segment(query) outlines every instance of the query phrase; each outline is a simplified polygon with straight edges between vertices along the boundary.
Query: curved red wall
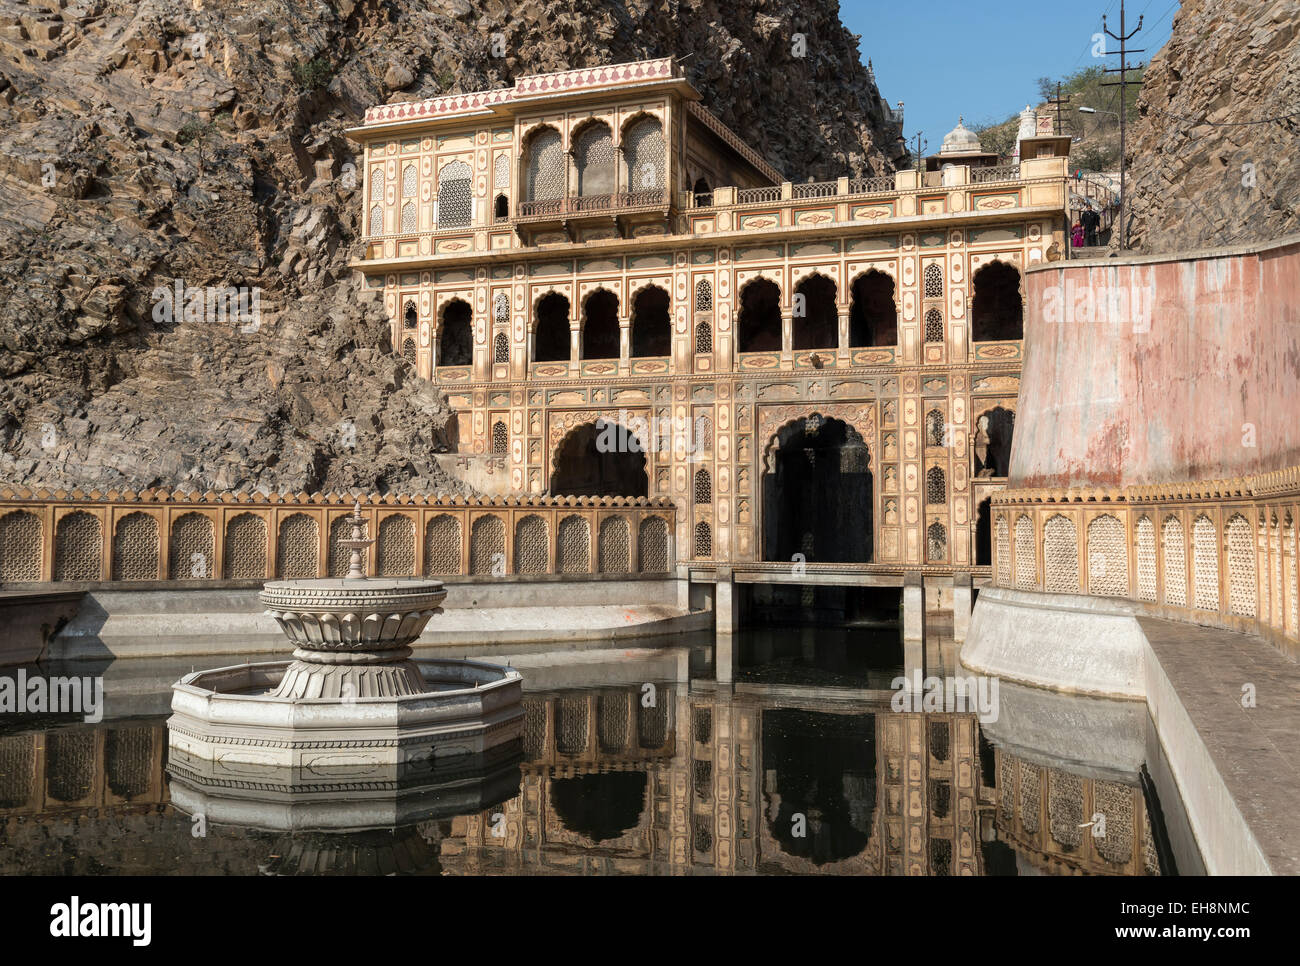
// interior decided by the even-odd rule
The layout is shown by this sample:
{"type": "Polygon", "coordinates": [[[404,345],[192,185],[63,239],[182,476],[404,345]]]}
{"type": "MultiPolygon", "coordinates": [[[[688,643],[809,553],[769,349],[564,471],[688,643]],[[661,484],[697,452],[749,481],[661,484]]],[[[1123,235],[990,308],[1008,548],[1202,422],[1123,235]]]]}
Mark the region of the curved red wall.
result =
{"type": "Polygon", "coordinates": [[[1026,275],[1025,355],[1009,478],[1010,486],[1122,485],[1233,477],[1300,464],[1300,235],[1267,245],[1243,246],[1194,254],[1064,262],[1031,268],[1026,275]]]}

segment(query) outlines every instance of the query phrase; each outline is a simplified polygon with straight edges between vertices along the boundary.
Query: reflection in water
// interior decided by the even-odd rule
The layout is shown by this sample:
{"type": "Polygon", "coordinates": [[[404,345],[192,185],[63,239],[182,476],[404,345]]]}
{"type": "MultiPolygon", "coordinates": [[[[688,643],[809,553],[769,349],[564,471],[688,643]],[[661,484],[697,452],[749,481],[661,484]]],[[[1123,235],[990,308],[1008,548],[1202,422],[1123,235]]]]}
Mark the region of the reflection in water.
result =
{"type": "Polygon", "coordinates": [[[358,792],[334,774],[306,798],[281,784],[240,779],[214,785],[210,775],[167,775],[165,725],[156,718],[0,736],[0,873],[286,874],[697,873],[952,875],[1015,874],[1158,874],[1161,866],[1142,788],[1122,775],[1037,763],[984,740],[974,715],[901,713],[819,689],[806,699],[768,696],[760,684],[720,694],[710,682],[658,685],[649,704],[640,685],[525,695],[524,761],[505,777],[437,774],[436,779],[358,792]],[[187,808],[202,808],[209,816],[204,835],[197,838],[187,808]],[[1104,835],[1096,835],[1095,817],[1105,816],[1104,835]],[[348,831],[320,831],[321,823],[348,831]]]}

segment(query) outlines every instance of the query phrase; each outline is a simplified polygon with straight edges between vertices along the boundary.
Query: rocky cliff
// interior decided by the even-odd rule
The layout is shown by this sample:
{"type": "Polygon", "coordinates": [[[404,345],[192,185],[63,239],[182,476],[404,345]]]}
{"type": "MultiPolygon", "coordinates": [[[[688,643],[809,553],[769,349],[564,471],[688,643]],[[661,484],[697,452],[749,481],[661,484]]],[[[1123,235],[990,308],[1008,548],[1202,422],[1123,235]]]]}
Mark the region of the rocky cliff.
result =
{"type": "Polygon", "coordinates": [[[1152,58],[1138,106],[1142,116],[1129,147],[1132,207],[1131,247],[1146,252],[1165,252],[1275,238],[1300,231],[1300,166],[1296,162],[1296,146],[1300,141],[1300,2],[1296,0],[1184,0],[1169,42],[1152,58]]]}
{"type": "Polygon", "coordinates": [[[448,413],[437,392],[391,352],[382,309],[345,265],[356,249],[359,211],[352,145],[342,135],[372,103],[508,85],[519,74],[669,55],[685,57],[690,76],[715,111],[758,146],[792,179],[887,171],[879,93],[858,60],[857,40],[840,25],[836,0],[627,0],[603,3],[592,0],[361,0],[34,0],[0,0],[0,481],[60,486],[137,487],[186,483],[199,487],[458,489],[435,463],[448,413]],[[232,314],[219,296],[227,287],[258,295],[257,313],[232,314]],[[163,311],[178,278],[185,310],[163,311]],[[806,36],[806,55],[792,56],[795,33],[806,36]],[[492,34],[503,34],[503,56],[494,56],[492,34]]]}

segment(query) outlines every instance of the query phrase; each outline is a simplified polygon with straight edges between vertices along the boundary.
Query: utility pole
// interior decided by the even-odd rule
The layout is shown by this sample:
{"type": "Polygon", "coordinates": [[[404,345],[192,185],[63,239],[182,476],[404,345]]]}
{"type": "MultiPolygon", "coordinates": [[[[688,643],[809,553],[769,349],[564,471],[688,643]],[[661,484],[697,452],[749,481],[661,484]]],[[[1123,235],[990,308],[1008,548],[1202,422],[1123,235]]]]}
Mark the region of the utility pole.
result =
{"type": "Polygon", "coordinates": [[[1062,106],[1067,103],[1072,99],[1072,95],[1061,96],[1062,85],[1059,80],[1056,85],[1056,97],[1047,101],[1048,105],[1055,105],[1057,114],[1057,124],[1055,133],[1059,136],[1064,133],[1062,114],[1062,106]]]}
{"type": "Polygon", "coordinates": [[[1126,87],[1139,85],[1143,82],[1127,80],[1127,71],[1138,69],[1129,67],[1126,59],[1128,53],[1144,53],[1145,49],[1129,50],[1126,43],[1142,30],[1144,15],[1140,16],[1138,25],[1131,33],[1127,32],[1124,0],[1121,0],[1120,21],[1120,31],[1118,35],[1110,31],[1106,25],[1106,18],[1103,14],[1103,29],[1106,34],[1119,42],[1119,51],[1106,51],[1105,56],[1120,55],[1120,68],[1105,69],[1105,73],[1120,73],[1120,80],[1116,82],[1105,82],[1100,86],[1119,86],[1120,93],[1120,250],[1127,250],[1128,238],[1126,172],[1125,135],[1126,127],[1126,87]]]}
{"type": "Polygon", "coordinates": [[[914,136],[916,147],[914,156],[915,158],[916,169],[919,173],[922,169],[922,159],[921,154],[924,145],[928,145],[928,142],[924,142],[922,139],[923,132],[918,131],[914,136]]]}

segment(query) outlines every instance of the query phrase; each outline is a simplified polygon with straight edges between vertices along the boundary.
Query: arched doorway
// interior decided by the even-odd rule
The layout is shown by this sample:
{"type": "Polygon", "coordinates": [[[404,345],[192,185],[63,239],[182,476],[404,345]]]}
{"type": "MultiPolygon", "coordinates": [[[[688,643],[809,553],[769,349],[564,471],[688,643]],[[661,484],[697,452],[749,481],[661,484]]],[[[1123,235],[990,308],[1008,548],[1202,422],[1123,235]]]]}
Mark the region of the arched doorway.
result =
{"type": "Polygon", "coordinates": [[[620,338],[618,318],[618,297],[605,289],[598,289],[585,300],[582,340],[582,359],[618,359],[620,354],[620,338]]]}
{"type": "Polygon", "coordinates": [[[838,313],[836,303],[836,284],[821,274],[813,274],[800,281],[795,291],[792,327],[792,348],[796,350],[817,349],[835,349],[838,344],[838,313]]]}
{"type": "Polygon", "coordinates": [[[797,552],[808,562],[868,562],[872,559],[873,491],[868,448],[857,431],[843,421],[814,414],[782,427],[768,446],[763,478],[763,557],[770,561],[790,561],[797,552]]]}
{"type": "Polygon", "coordinates": [[[976,418],[976,430],[973,473],[978,478],[1009,476],[1009,465],[1014,429],[1015,413],[1001,406],[997,406],[982,413],[976,418]]]}
{"type": "Polygon", "coordinates": [[[439,366],[466,366],[472,364],[472,332],[471,327],[472,311],[470,305],[462,300],[456,299],[447,304],[443,312],[443,320],[439,340],[439,366]]]}
{"type": "Polygon", "coordinates": [[[567,297],[551,291],[538,302],[536,312],[536,329],[534,339],[534,362],[561,361],[570,361],[570,349],[569,303],[567,297]]]}
{"type": "Polygon", "coordinates": [[[897,346],[897,308],[894,296],[895,286],[893,278],[882,272],[871,270],[855,279],[851,287],[850,330],[850,347],[897,346]]]}
{"type": "Polygon", "coordinates": [[[991,511],[991,503],[988,497],[978,503],[975,534],[975,554],[977,566],[989,566],[992,562],[991,511]]]}
{"type": "Polygon", "coordinates": [[[972,330],[973,342],[1015,340],[1023,338],[1023,303],[1020,292],[1020,272],[1013,266],[1001,261],[994,261],[979,269],[973,277],[972,330]]]}
{"type": "Polygon", "coordinates": [[[631,339],[630,354],[632,358],[663,357],[671,354],[671,341],[670,300],[667,292],[656,286],[650,286],[637,293],[634,299],[631,321],[631,339]]]}
{"type": "Polygon", "coordinates": [[[565,437],[557,448],[552,469],[551,494],[555,495],[648,497],[648,481],[646,457],[637,436],[616,423],[599,420],[577,427],[565,437]]]}
{"type": "Polygon", "coordinates": [[[758,278],[746,284],[740,294],[740,308],[738,320],[738,352],[780,351],[782,347],[782,322],[780,308],[780,290],[774,282],[764,278],[758,278]]]}

